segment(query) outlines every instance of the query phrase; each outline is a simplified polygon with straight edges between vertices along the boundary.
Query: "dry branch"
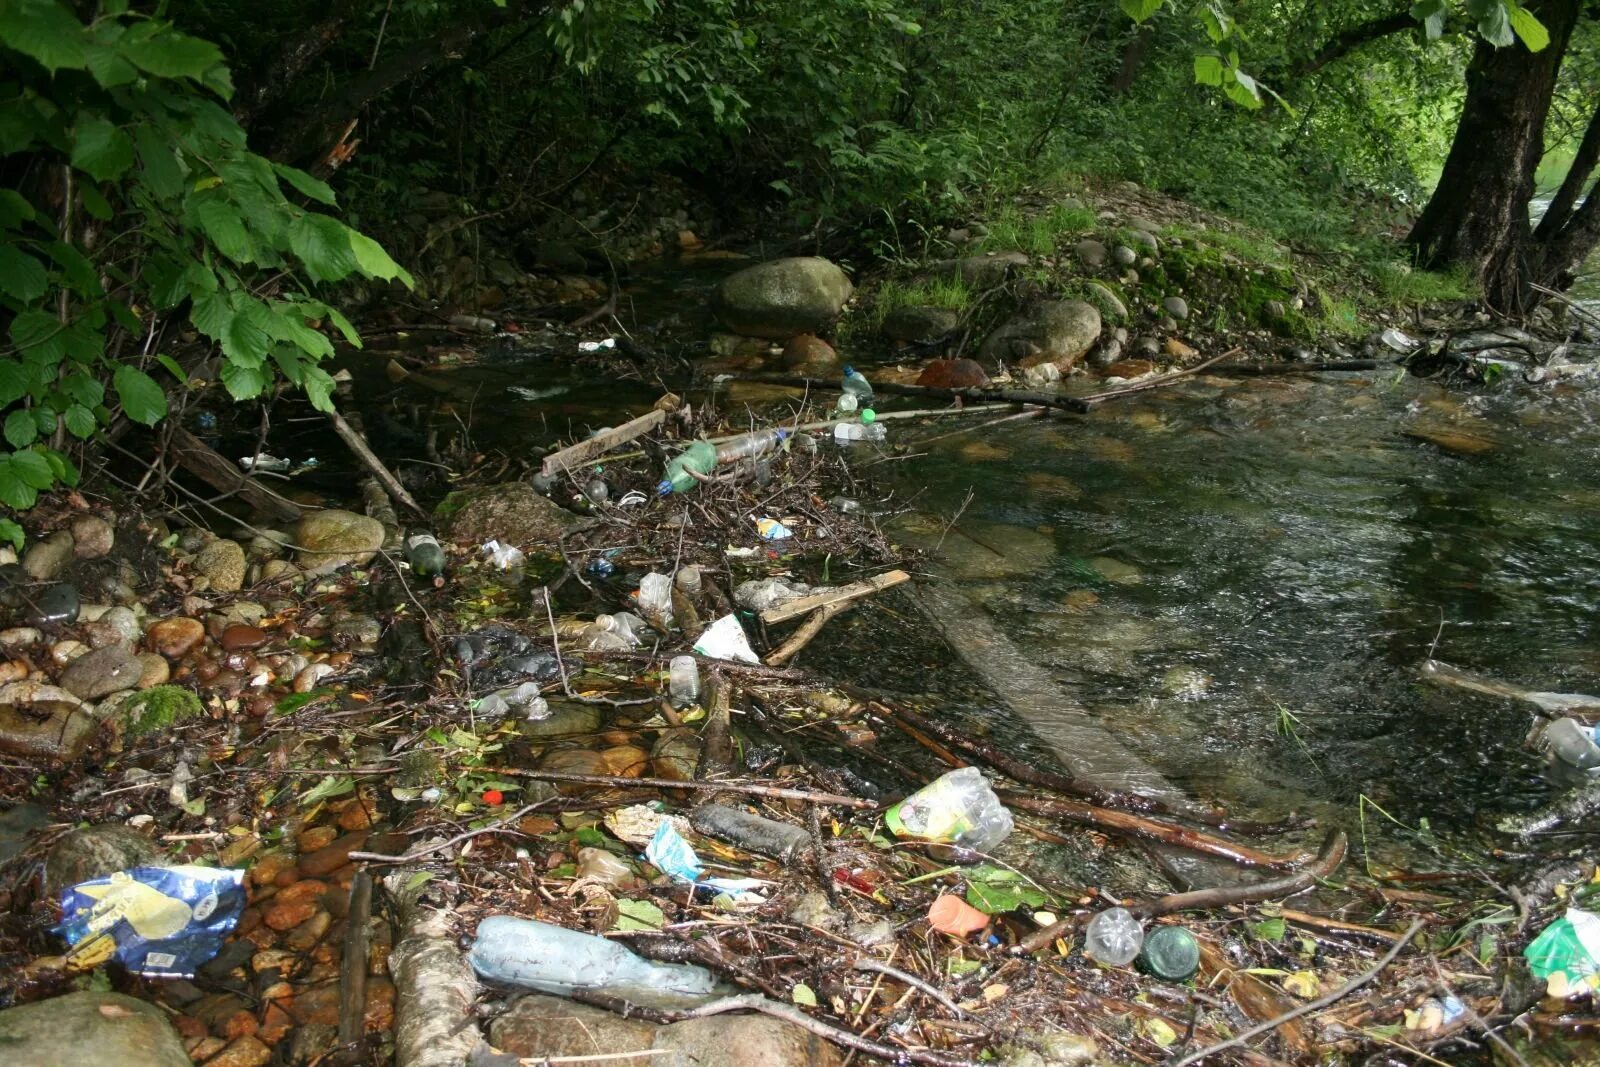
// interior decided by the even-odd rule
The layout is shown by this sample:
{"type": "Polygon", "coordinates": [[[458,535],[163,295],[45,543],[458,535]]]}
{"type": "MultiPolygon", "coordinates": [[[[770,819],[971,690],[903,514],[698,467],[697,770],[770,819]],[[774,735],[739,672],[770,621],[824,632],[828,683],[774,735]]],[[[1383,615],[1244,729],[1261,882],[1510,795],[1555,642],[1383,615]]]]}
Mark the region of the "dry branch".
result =
{"type": "Polygon", "coordinates": [[[836,604],[846,604],[910,581],[910,575],[904,571],[895,569],[862,581],[787,601],[764,610],[761,614],[762,621],[768,625],[775,625],[799,617],[817,609],[836,604]]]}

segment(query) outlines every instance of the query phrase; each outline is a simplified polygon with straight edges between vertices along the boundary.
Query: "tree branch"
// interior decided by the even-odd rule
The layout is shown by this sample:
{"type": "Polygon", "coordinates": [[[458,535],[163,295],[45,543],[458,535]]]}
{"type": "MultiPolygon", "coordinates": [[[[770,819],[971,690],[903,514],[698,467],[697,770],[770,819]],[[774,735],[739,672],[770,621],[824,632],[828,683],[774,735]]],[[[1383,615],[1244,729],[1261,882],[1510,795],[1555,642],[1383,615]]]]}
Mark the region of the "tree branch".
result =
{"type": "Polygon", "coordinates": [[[1315,54],[1291,68],[1291,77],[1300,78],[1318,71],[1358,48],[1381,38],[1405,31],[1418,25],[1407,9],[1351,27],[1335,36],[1322,46],[1315,54]]]}
{"type": "Polygon", "coordinates": [[[1597,106],[1561,186],[1552,200],[1534,233],[1535,241],[1542,243],[1552,243],[1568,223],[1590,177],[1600,159],[1600,106],[1597,106]]]}
{"type": "Polygon", "coordinates": [[[349,22],[366,4],[367,0],[339,0],[324,18],[305,28],[302,33],[288,41],[248,94],[242,94],[234,115],[242,125],[247,126],[286,92],[314,61],[343,36],[349,22]]]}

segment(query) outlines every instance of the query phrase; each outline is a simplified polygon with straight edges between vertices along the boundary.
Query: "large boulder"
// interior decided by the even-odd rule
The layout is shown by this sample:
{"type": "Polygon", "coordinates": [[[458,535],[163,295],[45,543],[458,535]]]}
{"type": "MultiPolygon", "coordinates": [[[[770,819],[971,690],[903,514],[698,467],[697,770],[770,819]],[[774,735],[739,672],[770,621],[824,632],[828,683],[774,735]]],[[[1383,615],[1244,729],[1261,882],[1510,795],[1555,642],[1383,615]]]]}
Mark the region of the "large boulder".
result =
{"type": "Polygon", "coordinates": [[[563,534],[582,522],[580,518],[555,504],[526,483],[512,482],[451,494],[440,506],[440,513],[450,516],[446,534],[450,540],[480,544],[492,539],[523,547],[537,543],[553,544],[563,534]]]}
{"type": "Polygon", "coordinates": [[[819,257],[794,257],[764,262],[741,270],[725,279],[718,290],[716,305],[719,318],[734,332],[751,336],[785,340],[797,334],[818,332],[836,319],[853,290],[850,280],[836,264],[819,257]]]}
{"type": "Polygon", "coordinates": [[[222,593],[236,592],[242,587],[246,574],[246,558],[242,546],[230,539],[219,539],[208,544],[197,553],[194,560],[194,567],[197,573],[209,580],[209,589],[222,593]]]}
{"type": "Polygon", "coordinates": [[[372,517],[338,509],[307,512],[298,523],[295,536],[300,566],[309,574],[325,574],[348,564],[361,565],[369,562],[384,543],[385,533],[382,523],[372,517]]]}
{"type": "Polygon", "coordinates": [[[136,867],[166,865],[162,852],[150,839],[126,826],[107,823],[72,830],[57,840],[46,855],[44,877],[46,895],[53,899],[64,889],[79,883],[136,867]]]}
{"type": "Polygon", "coordinates": [[[113,693],[134,688],[138,685],[144,668],[135,654],[127,646],[115,644],[93,650],[74,660],[63,671],[60,678],[61,686],[76,696],[86,700],[97,700],[113,693]]]}
{"type": "Polygon", "coordinates": [[[980,355],[986,361],[1004,361],[1024,368],[1052,362],[1065,372],[1093,346],[1100,335],[1102,324],[1100,312],[1090,304],[1077,300],[1046,301],[1023,310],[993,331],[981,346],[980,355]]]}
{"type": "Polygon", "coordinates": [[[974,288],[987,288],[1002,282],[1013,268],[1026,268],[1030,261],[1027,255],[1019,251],[1009,251],[943,260],[930,264],[930,268],[934,273],[959,280],[974,288]]]}
{"type": "Polygon", "coordinates": [[[79,698],[67,690],[32,680],[23,680],[0,686],[0,752],[29,759],[69,761],[81,753],[97,726],[97,722],[79,698]]]}
{"type": "Polygon", "coordinates": [[[843,1061],[834,1045],[796,1025],[761,1014],[715,1016],[663,1025],[625,1019],[605,1010],[553,997],[532,995],[523,997],[490,1027],[493,1046],[516,1056],[537,1061],[560,1056],[591,1056],[652,1050],[655,1054],[614,1060],[624,1067],[713,1067],[833,1067],[843,1061]]]}
{"type": "Polygon", "coordinates": [[[153,1004],[119,993],[83,991],[0,1011],[0,1061],[10,1067],[62,1067],[75,1064],[114,1065],[118,1067],[191,1067],[183,1042],[162,1011],[153,1004]]]}

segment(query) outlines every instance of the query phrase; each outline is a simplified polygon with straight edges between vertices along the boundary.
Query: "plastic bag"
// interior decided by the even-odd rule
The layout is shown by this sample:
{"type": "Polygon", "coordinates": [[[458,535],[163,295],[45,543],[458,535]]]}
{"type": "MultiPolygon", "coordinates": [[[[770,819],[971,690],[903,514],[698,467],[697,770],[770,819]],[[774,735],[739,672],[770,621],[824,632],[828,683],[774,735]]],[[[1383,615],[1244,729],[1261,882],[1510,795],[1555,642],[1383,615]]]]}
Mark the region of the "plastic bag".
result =
{"type": "Polygon", "coordinates": [[[1592,990],[1600,988],[1600,915],[1570,907],[1564,917],[1550,924],[1523,952],[1533,974],[1539,979],[1548,981],[1555,975],[1562,975],[1562,986],[1574,993],[1586,988],[1592,990]]]}
{"type": "Polygon", "coordinates": [[[508,570],[521,564],[525,558],[524,552],[514,546],[501,544],[498,540],[490,540],[481,547],[481,551],[488,556],[495,567],[501,570],[508,570]]]}
{"type": "Polygon", "coordinates": [[[759,664],[759,660],[750,645],[747,636],[737,618],[731,614],[719,618],[703,632],[693,647],[693,652],[717,659],[731,660],[751,664],[759,664]]]}
{"type": "Polygon", "coordinates": [[[61,900],[63,920],[54,930],[73,948],[68,957],[84,969],[114,956],[132,972],[149,977],[192,978],[197,968],[218,954],[228,933],[234,929],[246,904],[242,870],[189,866],[133,868],[63,889],[61,900]]]}

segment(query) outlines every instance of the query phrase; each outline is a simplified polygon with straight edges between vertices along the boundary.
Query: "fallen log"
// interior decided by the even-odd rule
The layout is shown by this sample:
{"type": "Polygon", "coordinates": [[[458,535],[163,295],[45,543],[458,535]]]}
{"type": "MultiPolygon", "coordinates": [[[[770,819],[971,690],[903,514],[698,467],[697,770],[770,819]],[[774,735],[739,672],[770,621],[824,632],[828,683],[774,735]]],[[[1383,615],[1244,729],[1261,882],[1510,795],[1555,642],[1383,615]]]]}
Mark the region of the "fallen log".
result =
{"type": "Polygon", "coordinates": [[[336,410],[327,413],[336,434],[357,457],[394,501],[407,509],[413,517],[423,517],[427,514],[393,474],[373,452],[361,431],[354,426],[336,410]]]}
{"type": "MultiPolygon", "coordinates": [[[[883,394],[932,397],[952,400],[1020,404],[1059,409],[1079,413],[1086,413],[1092,408],[1080,398],[1051,393],[991,387],[967,387],[957,388],[926,386],[892,382],[874,383],[873,392],[883,394]]],[[[736,376],[741,380],[837,392],[841,389],[840,382],[801,376],[761,373],[736,376]]]]}
{"type": "Polygon", "coordinates": [[[421,897],[433,883],[417,877],[416,868],[405,868],[388,875],[383,883],[399,914],[401,934],[390,955],[389,966],[396,988],[395,1045],[394,1060],[396,1067],[460,1067],[482,1039],[474,1008],[478,992],[477,978],[457,944],[448,909],[424,906],[421,897]]]}
{"type": "Polygon", "coordinates": [[[372,885],[371,875],[365,869],[356,871],[350,888],[346,930],[340,969],[340,1008],[338,1040],[347,1053],[355,1051],[364,1038],[372,885]]]}
{"type": "Polygon", "coordinates": [[[1127,386],[1087,395],[1079,398],[1086,412],[1104,402],[1161,388],[1189,378],[1242,351],[1236,347],[1188,368],[1156,377],[1143,380],[1127,386]]]}
{"type": "Polygon", "coordinates": [[[246,474],[236,465],[179,424],[169,424],[166,451],[179,465],[221,493],[235,495],[275,521],[288,522],[298,521],[304,511],[300,506],[276,493],[246,474]]]}
{"type": "Polygon", "coordinates": [[[485,768],[492,774],[546,781],[607,786],[618,788],[647,788],[742,793],[781,799],[790,799],[828,806],[841,806],[865,810],[879,807],[876,802],[855,797],[772,786],[733,782],[692,781],[660,778],[596,775],[502,767],[485,768]]]}
{"type": "Polygon", "coordinates": [[[544,457],[541,468],[542,474],[549,476],[573,470],[599,456],[658,428],[670,412],[678,407],[679,401],[676,396],[667,393],[653,410],[615,427],[603,430],[591,437],[544,457]]]}
{"type": "Polygon", "coordinates": [[[768,608],[761,613],[761,620],[768,625],[775,625],[807,614],[815,610],[835,605],[844,605],[910,581],[910,574],[897,569],[877,575],[872,578],[786,601],[768,608]]]}
{"type": "Polygon", "coordinates": [[[1424,661],[1418,669],[1420,677],[1436,685],[1531,704],[1547,715],[1600,716],[1600,697],[1589,695],[1535,691],[1464,670],[1430,658],[1424,661]]]}

